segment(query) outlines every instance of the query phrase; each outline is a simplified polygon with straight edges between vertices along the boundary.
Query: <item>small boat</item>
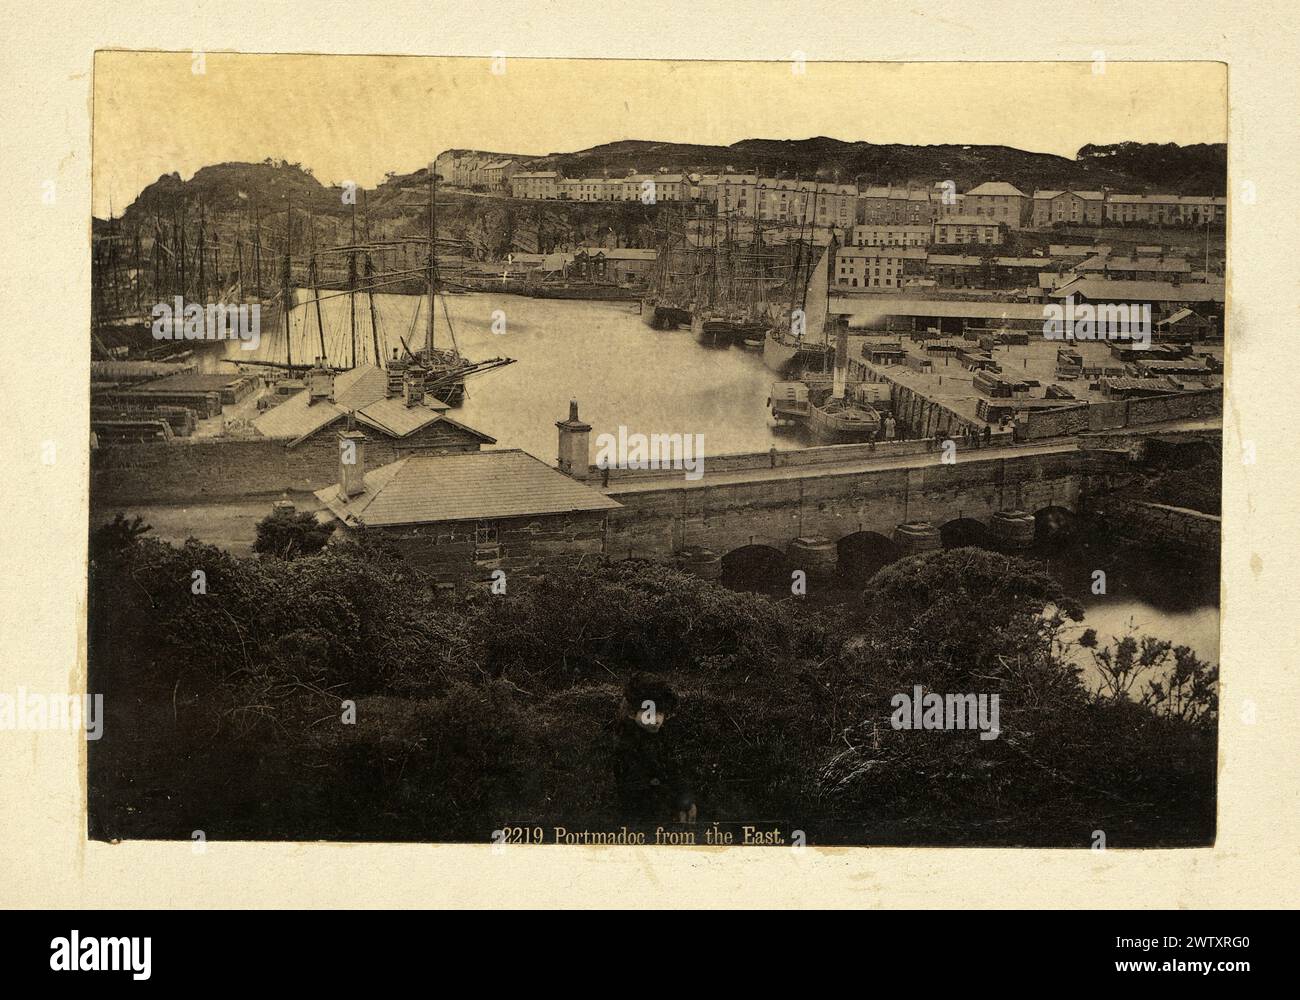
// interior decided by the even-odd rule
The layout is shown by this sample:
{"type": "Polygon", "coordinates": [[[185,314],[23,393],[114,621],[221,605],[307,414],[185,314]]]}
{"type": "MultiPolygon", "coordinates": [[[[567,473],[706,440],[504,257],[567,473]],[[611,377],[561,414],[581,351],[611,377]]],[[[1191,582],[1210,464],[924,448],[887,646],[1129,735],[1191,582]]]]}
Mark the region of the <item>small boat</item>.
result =
{"type": "Polygon", "coordinates": [[[643,319],[654,329],[661,330],[677,329],[681,325],[689,326],[692,322],[692,316],[689,310],[683,307],[657,301],[651,298],[642,299],[641,307],[643,319]]]}
{"type": "Polygon", "coordinates": [[[807,415],[807,425],[814,436],[823,443],[851,443],[875,440],[881,428],[880,414],[870,406],[842,398],[831,397],[820,403],[810,403],[807,415]]]}
{"type": "Polygon", "coordinates": [[[731,345],[733,337],[733,328],[731,323],[717,317],[697,315],[692,318],[691,330],[696,340],[703,346],[725,348],[731,345]]]}
{"type": "Polygon", "coordinates": [[[809,386],[801,381],[784,381],[773,383],[767,403],[773,418],[779,425],[800,425],[806,422],[809,410],[809,386]]]}

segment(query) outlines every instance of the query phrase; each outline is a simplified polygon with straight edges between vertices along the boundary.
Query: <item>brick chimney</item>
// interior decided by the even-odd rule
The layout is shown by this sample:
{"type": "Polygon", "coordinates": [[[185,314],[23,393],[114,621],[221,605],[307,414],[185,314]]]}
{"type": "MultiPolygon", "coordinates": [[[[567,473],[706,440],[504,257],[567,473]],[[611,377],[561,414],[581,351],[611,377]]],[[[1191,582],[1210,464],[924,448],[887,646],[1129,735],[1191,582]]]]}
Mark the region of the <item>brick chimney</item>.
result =
{"type": "Polygon", "coordinates": [[[423,367],[417,364],[412,364],[407,368],[404,378],[404,401],[407,408],[422,404],[424,398],[426,373],[423,367]]]}
{"type": "Polygon", "coordinates": [[[403,359],[399,359],[397,348],[393,348],[393,355],[387,366],[386,398],[396,398],[403,394],[404,377],[407,366],[407,362],[403,359]]]}
{"type": "Polygon", "coordinates": [[[557,466],[560,471],[577,480],[584,481],[589,477],[589,437],[592,427],[579,419],[577,400],[571,400],[568,420],[556,422],[558,433],[558,455],[557,466]]]}
{"type": "Polygon", "coordinates": [[[321,400],[332,400],[334,385],[334,372],[324,364],[324,359],[317,357],[314,362],[314,366],[306,372],[306,381],[309,392],[308,405],[312,405],[321,400]]]}
{"type": "Polygon", "coordinates": [[[347,501],[364,492],[365,458],[365,435],[358,430],[350,429],[339,433],[339,472],[340,494],[347,501]]]}

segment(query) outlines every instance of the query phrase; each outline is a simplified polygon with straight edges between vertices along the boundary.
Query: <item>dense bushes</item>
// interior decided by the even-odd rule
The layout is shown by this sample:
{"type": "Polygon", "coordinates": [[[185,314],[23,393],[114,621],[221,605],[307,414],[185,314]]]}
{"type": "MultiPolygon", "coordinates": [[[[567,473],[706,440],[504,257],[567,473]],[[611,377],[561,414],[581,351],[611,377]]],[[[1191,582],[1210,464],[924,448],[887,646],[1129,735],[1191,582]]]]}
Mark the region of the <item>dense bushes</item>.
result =
{"type": "Polygon", "coordinates": [[[1079,614],[1035,565],[974,549],[929,554],[887,566],[867,588],[871,599],[852,615],[732,592],[659,565],[629,561],[552,575],[504,595],[444,596],[392,554],[372,545],[338,545],[305,559],[236,558],[204,545],[167,546],[117,524],[92,539],[91,684],[107,696],[105,738],[92,747],[92,829],[98,836],[227,837],[485,840],[505,823],[611,829],[628,820],[771,821],[807,831],[811,842],[1035,843],[1086,846],[1094,829],[1107,829],[1114,845],[1205,842],[1213,836],[1214,686],[1181,684],[1179,699],[1199,698],[1200,711],[1170,713],[1159,695],[1093,694],[1073,661],[1098,655],[1061,642],[1061,624],[1079,614]],[[972,732],[900,731],[890,726],[891,698],[920,684],[927,690],[998,693],[1001,736],[985,742],[972,732]]]}

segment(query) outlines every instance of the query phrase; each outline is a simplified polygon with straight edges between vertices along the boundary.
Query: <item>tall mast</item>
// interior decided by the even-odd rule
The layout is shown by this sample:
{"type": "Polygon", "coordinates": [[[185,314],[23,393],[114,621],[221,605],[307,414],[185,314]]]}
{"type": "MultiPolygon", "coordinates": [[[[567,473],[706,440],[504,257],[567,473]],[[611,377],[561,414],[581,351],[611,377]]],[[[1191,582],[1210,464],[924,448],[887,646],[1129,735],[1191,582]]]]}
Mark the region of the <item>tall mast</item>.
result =
{"type": "Polygon", "coordinates": [[[437,175],[432,162],[429,169],[430,181],[430,197],[428,223],[428,256],[427,279],[428,303],[427,328],[427,347],[430,352],[434,349],[435,321],[435,252],[436,230],[435,213],[436,183],[437,175]]]}
{"type": "Polygon", "coordinates": [[[312,287],[315,305],[316,320],[322,361],[327,357],[319,293],[317,269],[317,258],[315,246],[314,218],[309,212],[309,237],[310,245],[309,268],[309,280],[312,287]]]}
{"type": "Polygon", "coordinates": [[[143,276],[142,272],[141,243],[139,228],[139,221],[137,221],[133,234],[134,276],[133,280],[134,306],[136,314],[140,315],[142,311],[142,301],[141,297],[143,276]]]}
{"type": "Polygon", "coordinates": [[[206,252],[205,233],[206,220],[205,210],[201,199],[199,204],[200,210],[199,228],[196,243],[196,257],[198,267],[197,278],[196,298],[201,302],[206,300],[207,296],[206,268],[205,263],[206,252]]]}
{"type": "MultiPolygon", "coordinates": [[[[369,311],[372,329],[372,336],[375,364],[380,367],[384,367],[385,359],[381,353],[378,335],[378,324],[373,292],[373,276],[374,272],[372,256],[368,248],[365,257],[365,265],[367,292],[369,311]]],[[[363,192],[363,198],[366,198],[365,211],[363,222],[366,242],[369,244],[368,196],[363,192]]]]}
{"type": "Polygon", "coordinates": [[[221,265],[220,242],[220,230],[214,227],[212,235],[213,272],[216,284],[216,290],[218,298],[225,291],[224,284],[225,279],[221,265]]]}
{"type": "Polygon", "coordinates": [[[244,259],[242,237],[242,217],[238,223],[235,245],[235,260],[238,301],[242,304],[245,300],[244,277],[243,263],[244,259]]]}
{"type": "Polygon", "coordinates": [[[153,259],[153,297],[155,301],[162,301],[161,280],[161,256],[163,244],[162,232],[156,213],[154,219],[154,234],[151,255],[153,259]]]}
{"type": "Polygon", "coordinates": [[[262,298],[262,290],[261,277],[262,273],[260,227],[260,209],[254,201],[255,221],[253,255],[255,290],[256,299],[260,302],[262,298]]]}
{"type": "Polygon", "coordinates": [[[351,366],[356,369],[357,363],[356,307],[355,298],[357,279],[356,243],[357,238],[356,225],[356,207],[354,198],[352,203],[351,216],[351,249],[348,258],[348,273],[350,324],[351,356],[351,366]]]}
{"type": "Polygon", "coordinates": [[[293,304],[292,276],[291,271],[292,233],[293,226],[292,215],[292,200],[290,195],[288,199],[288,204],[286,220],[286,237],[285,254],[282,264],[282,293],[284,304],[283,309],[286,340],[286,349],[287,365],[292,369],[292,341],[291,312],[293,304]]]}
{"type": "Polygon", "coordinates": [[[180,293],[183,298],[188,297],[188,289],[186,279],[186,260],[184,214],[184,203],[182,200],[180,212],[179,222],[174,213],[174,233],[178,256],[179,279],[180,293]]]}

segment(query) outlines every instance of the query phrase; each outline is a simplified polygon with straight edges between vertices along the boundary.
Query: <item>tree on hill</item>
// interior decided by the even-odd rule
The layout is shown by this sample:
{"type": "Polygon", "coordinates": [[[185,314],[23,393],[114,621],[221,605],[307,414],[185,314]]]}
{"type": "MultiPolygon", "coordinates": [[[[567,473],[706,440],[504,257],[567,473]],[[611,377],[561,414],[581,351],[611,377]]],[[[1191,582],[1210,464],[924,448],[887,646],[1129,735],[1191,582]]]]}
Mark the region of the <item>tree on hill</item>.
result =
{"type": "Polygon", "coordinates": [[[320,522],[312,512],[282,511],[277,510],[259,522],[256,528],[256,539],[253,549],[260,554],[271,555],[288,560],[318,552],[327,544],[336,526],[332,521],[320,522]]]}

